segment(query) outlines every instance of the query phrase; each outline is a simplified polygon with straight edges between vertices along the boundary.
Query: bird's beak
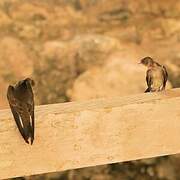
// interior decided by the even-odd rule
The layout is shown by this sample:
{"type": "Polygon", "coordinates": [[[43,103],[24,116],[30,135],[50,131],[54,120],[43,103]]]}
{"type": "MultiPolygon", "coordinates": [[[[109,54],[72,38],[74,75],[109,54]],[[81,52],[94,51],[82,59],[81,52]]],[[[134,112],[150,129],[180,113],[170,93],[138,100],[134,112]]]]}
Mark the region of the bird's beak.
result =
{"type": "Polygon", "coordinates": [[[143,64],[140,62],[138,62],[138,64],[143,64]]]}

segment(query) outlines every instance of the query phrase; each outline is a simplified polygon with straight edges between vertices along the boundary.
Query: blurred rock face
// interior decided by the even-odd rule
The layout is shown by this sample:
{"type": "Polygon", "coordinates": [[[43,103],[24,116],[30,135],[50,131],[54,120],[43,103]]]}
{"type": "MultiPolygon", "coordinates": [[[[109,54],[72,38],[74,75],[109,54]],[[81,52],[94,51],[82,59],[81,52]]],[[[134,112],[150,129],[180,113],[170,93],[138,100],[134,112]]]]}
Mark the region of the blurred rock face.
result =
{"type": "Polygon", "coordinates": [[[33,76],[36,80],[37,84],[36,89],[37,99],[40,104],[43,104],[59,102],[64,102],[69,100],[69,97],[67,95],[68,90],[72,87],[74,80],[83,72],[94,66],[102,65],[105,60],[107,55],[119,47],[119,42],[113,38],[108,38],[98,35],[83,35],[82,37],[78,36],[71,40],[67,42],[59,41],[49,41],[43,44],[41,48],[39,62],[35,63],[33,76]]]}
{"type": "Polygon", "coordinates": [[[146,87],[145,80],[145,72],[142,67],[141,67],[136,63],[131,60],[123,59],[120,58],[118,54],[112,54],[114,55],[110,56],[106,64],[105,64],[101,67],[94,67],[90,69],[78,77],[75,82],[72,91],[71,95],[70,95],[72,100],[81,100],[98,98],[103,97],[124,96],[124,95],[142,93],[146,87]]]}
{"type": "MultiPolygon", "coordinates": [[[[159,0],[155,1],[151,0],[140,0],[138,1],[122,0],[35,0],[0,0],[0,98],[0,109],[7,107],[6,92],[8,84],[14,83],[28,76],[33,78],[36,82],[35,92],[36,96],[36,104],[58,103],[73,100],[81,100],[102,97],[122,96],[144,92],[146,86],[145,77],[146,68],[136,64],[143,56],[151,56],[159,62],[167,66],[170,75],[169,82],[174,87],[179,87],[180,83],[180,57],[179,53],[180,45],[180,25],[179,21],[180,1],[176,0],[159,0]]],[[[28,177],[27,179],[58,179],[81,180],[87,179],[98,180],[130,179],[139,180],[143,179],[148,180],[160,180],[167,179],[174,180],[179,179],[180,175],[177,167],[179,167],[179,156],[160,158],[110,165],[101,166],[39,176],[28,177]]]]}

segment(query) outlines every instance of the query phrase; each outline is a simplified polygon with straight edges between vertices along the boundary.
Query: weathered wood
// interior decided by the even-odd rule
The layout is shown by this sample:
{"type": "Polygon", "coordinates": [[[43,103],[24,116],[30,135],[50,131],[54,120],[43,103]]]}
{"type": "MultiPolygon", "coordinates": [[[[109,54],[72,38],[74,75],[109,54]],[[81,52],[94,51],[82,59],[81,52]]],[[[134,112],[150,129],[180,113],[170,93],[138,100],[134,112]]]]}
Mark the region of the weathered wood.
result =
{"type": "Polygon", "coordinates": [[[149,93],[126,97],[120,97],[108,99],[100,99],[84,102],[78,102],[58,104],[48,105],[36,107],[36,123],[35,140],[33,146],[25,144],[16,127],[10,110],[0,110],[0,179],[12,177],[21,176],[51,172],[90,166],[112,163],[151,157],[172,154],[180,152],[180,89],[175,89],[160,93],[149,93]]]}

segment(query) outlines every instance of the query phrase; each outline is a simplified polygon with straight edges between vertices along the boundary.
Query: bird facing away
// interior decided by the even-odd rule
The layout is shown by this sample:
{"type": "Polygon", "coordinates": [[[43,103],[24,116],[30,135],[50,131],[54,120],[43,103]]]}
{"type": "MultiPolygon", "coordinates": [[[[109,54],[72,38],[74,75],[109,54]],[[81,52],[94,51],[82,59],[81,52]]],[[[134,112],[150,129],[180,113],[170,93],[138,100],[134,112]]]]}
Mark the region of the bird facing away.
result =
{"type": "Polygon", "coordinates": [[[161,65],[153,60],[151,57],[144,57],[140,62],[140,64],[142,64],[146,66],[147,68],[146,76],[146,80],[148,88],[146,89],[145,93],[148,92],[157,92],[165,90],[166,84],[168,78],[168,74],[166,69],[165,66],[161,65]]]}
{"type": "Polygon", "coordinates": [[[34,86],[34,82],[32,79],[28,78],[18,82],[15,86],[11,86],[11,85],[8,87],[7,96],[11,110],[18,128],[21,134],[25,141],[25,142],[29,144],[29,137],[31,140],[31,145],[33,144],[34,138],[34,97],[33,93],[32,86],[34,86]]]}

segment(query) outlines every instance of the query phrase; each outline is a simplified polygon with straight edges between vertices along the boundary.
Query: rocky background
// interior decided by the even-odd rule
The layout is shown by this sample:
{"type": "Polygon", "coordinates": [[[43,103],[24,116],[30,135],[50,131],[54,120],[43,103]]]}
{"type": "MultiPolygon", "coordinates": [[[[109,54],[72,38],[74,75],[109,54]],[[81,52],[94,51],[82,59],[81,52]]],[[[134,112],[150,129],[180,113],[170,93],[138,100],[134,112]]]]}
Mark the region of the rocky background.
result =
{"type": "MultiPolygon", "coordinates": [[[[103,97],[121,96],[139,93],[143,92],[145,88],[145,68],[137,64],[142,57],[147,56],[151,56],[167,67],[169,74],[169,87],[179,87],[180,83],[180,0],[140,0],[136,1],[126,0],[18,0],[0,0],[0,93],[0,109],[7,108],[6,93],[7,85],[12,84],[25,77],[32,77],[36,82],[35,95],[36,93],[36,104],[43,104],[82,100],[103,97]]],[[[171,156],[95,167],[37,176],[33,176],[19,179],[33,179],[85,180],[176,180],[180,179],[180,155],[171,156]]]]}

